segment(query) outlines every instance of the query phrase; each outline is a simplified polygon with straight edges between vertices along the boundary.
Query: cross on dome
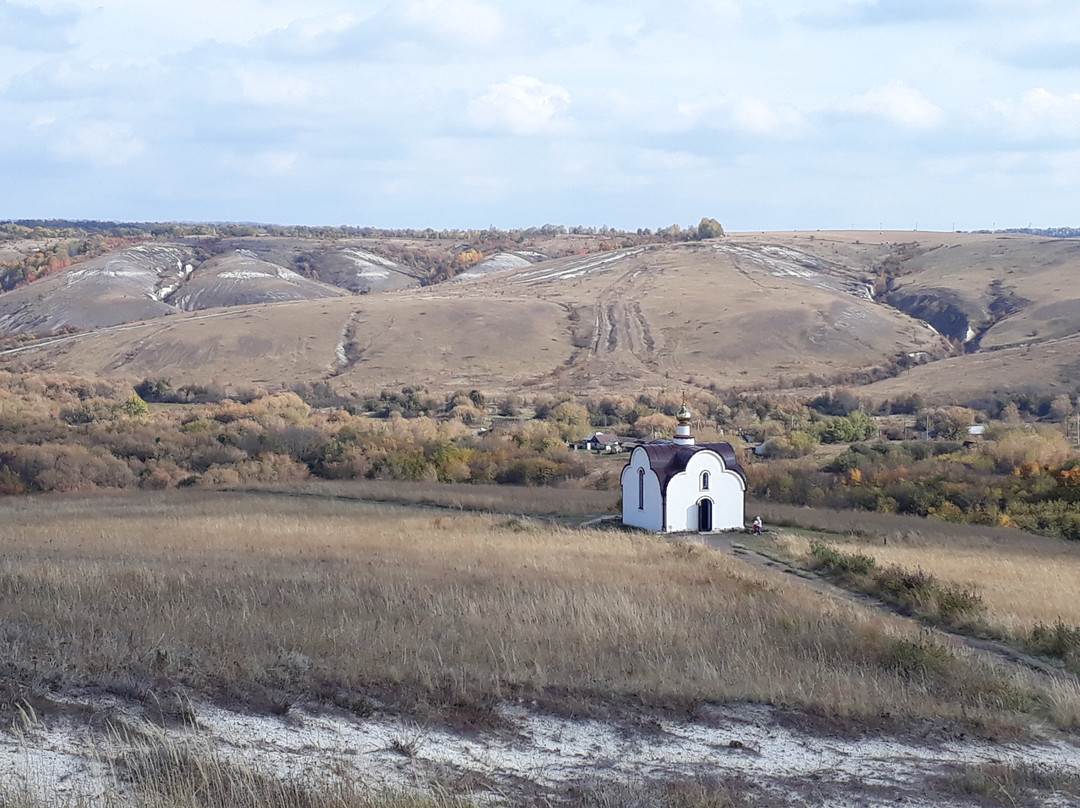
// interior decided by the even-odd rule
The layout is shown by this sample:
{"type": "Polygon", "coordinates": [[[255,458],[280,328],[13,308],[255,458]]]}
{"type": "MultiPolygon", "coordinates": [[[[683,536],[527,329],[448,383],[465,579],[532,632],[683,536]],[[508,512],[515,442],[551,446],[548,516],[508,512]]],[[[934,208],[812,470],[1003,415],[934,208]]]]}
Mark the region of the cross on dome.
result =
{"type": "Polygon", "coordinates": [[[695,440],[691,434],[690,427],[690,423],[692,416],[684,400],[680,410],[676,416],[678,422],[678,426],[674,440],[675,443],[681,445],[695,445],[695,440]]]}

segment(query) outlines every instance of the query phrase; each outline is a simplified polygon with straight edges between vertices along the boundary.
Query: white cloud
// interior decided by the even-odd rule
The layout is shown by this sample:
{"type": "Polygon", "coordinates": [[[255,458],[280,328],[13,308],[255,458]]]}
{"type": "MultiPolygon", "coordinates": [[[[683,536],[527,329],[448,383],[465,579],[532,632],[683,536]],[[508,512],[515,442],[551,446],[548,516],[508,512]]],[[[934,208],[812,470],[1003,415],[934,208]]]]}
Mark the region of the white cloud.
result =
{"type": "Polygon", "coordinates": [[[256,183],[260,180],[283,177],[294,174],[301,157],[301,153],[284,149],[267,149],[246,153],[228,149],[218,153],[217,160],[219,172],[227,176],[242,176],[256,183]]]}
{"type": "Polygon", "coordinates": [[[688,131],[702,127],[718,129],[731,129],[749,134],[783,139],[797,137],[805,131],[806,123],[803,114],[790,105],[774,103],[766,99],[748,96],[736,98],[710,93],[690,100],[680,101],[676,106],[676,113],[688,131]]]}
{"type": "Polygon", "coordinates": [[[634,154],[634,162],[638,168],[651,171],[672,172],[703,169],[709,166],[709,160],[702,156],[683,151],[674,151],[662,149],[639,149],[634,154]]]}
{"type": "Polygon", "coordinates": [[[340,38],[357,25],[357,18],[352,13],[341,13],[315,17],[307,17],[295,20],[283,28],[274,31],[266,35],[262,44],[262,51],[268,55],[275,53],[306,57],[319,56],[334,52],[340,46],[340,38]]]}
{"type": "Polygon", "coordinates": [[[725,96],[715,93],[707,93],[689,99],[679,100],[675,105],[675,117],[683,123],[682,129],[691,129],[703,124],[713,123],[720,117],[730,102],[725,96]]]}
{"type": "Polygon", "coordinates": [[[485,94],[473,100],[468,107],[469,120],[478,128],[488,130],[502,130],[517,134],[532,134],[562,130],[568,123],[564,116],[570,105],[570,93],[562,86],[546,83],[532,76],[516,75],[503,82],[491,85],[485,94]]]}
{"type": "Polygon", "coordinates": [[[309,101],[314,93],[312,85],[307,81],[294,75],[281,75],[263,71],[241,70],[240,75],[241,88],[244,99],[254,104],[268,106],[280,106],[301,105],[309,101]]]}
{"type": "Polygon", "coordinates": [[[742,15],[740,7],[735,0],[696,0],[695,4],[706,12],[717,17],[726,22],[734,22],[740,19],[742,15]]]}
{"type": "Polygon", "coordinates": [[[796,137],[803,132],[805,124],[803,116],[791,106],[777,106],[764,99],[752,98],[742,98],[735,103],[731,112],[731,120],[737,128],[748,133],[776,137],[796,137]]]}
{"type": "Polygon", "coordinates": [[[1057,137],[1080,138],[1080,93],[1056,95],[1043,88],[1028,90],[1020,99],[996,102],[991,106],[1003,121],[1007,131],[1015,136],[1027,138],[1034,137],[1057,137]]]}
{"type": "Polygon", "coordinates": [[[445,42],[462,47],[494,44],[505,34],[505,24],[502,14],[496,7],[478,0],[411,0],[399,11],[402,22],[408,27],[424,31],[445,42]]]}
{"type": "Polygon", "coordinates": [[[270,151],[258,152],[246,161],[247,171],[252,175],[258,177],[269,175],[278,176],[291,173],[294,169],[299,157],[298,153],[289,151],[270,151]]]}
{"type": "Polygon", "coordinates": [[[52,150],[63,160],[75,163],[84,163],[98,167],[119,167],[131,162],[145,151],[146,143],[134,134],[130,125],[119,121],[90,121],[85,123],[73,123],[52,139],[52,150]]]}
{"type": "Polygon", "coordinates": [[[937,127],[944,121],[944,113],[940,108],[928,100],[918,91],[901,81],[896,81],[875,87],[863,94],[852,97],[839,105],[840,111],[883,118],[910,129],[929,130],[937,127]]]}
{"type": "Polygon", "coordinates": [[[658,0],[556,0],[542,5],[495,0],[209,0],[169,5],[135,0],[0,0],[0,127],[5,145],[0,158],[8,205],[46,211],[54,202],[41,178],[101,165],[97,181],[68,184],[61,197],[66,211],[94,214],[109,196],[113,210],[146,208],[168,215],[257,218],[272,205],[278,216],[297,221],[349,211],[356,220],[417,224],[488,223],[488,199],[463,209],[458,188],[498,188],[499,212],[510,220],[613,222],[619,209],[627,223],[652,224],[675,221],[736,188],[754,188],[742,223],[768,226],[826,224],[827,212],[816,189],[824,181],[837,190],[836,221],[850,223],[842,208],[892,187],[875,199],[874,223],[942,206],[940,177],[955,189],[948,211],[970,210],[971,224],[1003,222],[1007,206],[1026,224],[1039,210],[1068,211],[1076,189],[1076,162],[1054,167],[1048,162],[1080,142],[1080,57],[1076,57],[1080,2],[1065,0],[658,0]],[[1016,166],[985,171],[1005,154],[1031,155],[1016,166]],[[194,186],[183,211],[172,188],[194,186]],[[392,211],[378,190],[397,188],[392,211]]]}

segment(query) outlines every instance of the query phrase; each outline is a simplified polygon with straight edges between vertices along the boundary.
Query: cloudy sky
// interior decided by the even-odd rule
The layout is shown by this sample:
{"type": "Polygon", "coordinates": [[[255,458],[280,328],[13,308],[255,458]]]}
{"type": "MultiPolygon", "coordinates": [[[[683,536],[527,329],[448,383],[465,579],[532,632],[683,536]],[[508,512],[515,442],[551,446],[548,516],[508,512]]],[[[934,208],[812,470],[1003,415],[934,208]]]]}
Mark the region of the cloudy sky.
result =
{"type": "Polygon", "coordinates": [[[634,228],[696,223],[703,215],[719,219],[728,230],[842,228],[959,229],[1080,224],[1080,3],[1075,0],[461,0],[57,0],[0,0],[0,218],[80,218],[149,221],[242,221],[418,227],[509,227],[556,223],[634,228]]]}

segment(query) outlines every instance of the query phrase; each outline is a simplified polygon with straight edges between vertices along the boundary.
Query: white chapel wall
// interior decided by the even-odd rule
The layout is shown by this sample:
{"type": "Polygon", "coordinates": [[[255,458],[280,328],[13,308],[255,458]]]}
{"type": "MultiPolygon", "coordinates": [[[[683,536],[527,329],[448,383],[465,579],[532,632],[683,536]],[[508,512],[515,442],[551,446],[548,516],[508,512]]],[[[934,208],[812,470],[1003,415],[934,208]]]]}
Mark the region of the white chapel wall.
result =
{"type": "Polygon", "coordinates": [[[654,531],[664,531],[663,518],[663,507],[659,481],[652,469],[647,454],[643,448],[639,447],[632,452],[630,463],[624,469],[621,480],[622,490],[622,515],[624,524],[654,531]],[[644,469],[644,508],[639,508],[639,469],[644,469]]]}
{"type": "Polygon", "coordinates": [[[736,472],[726,470],[722,459],[713,451],[703,450],[695,453],[688,462],[685,470],[673,476],[668,485],[667,497],[668,531],[698,531],[698,502],[705,496],[713,501],[713,531],[744,527],[744,485],[742,479],[736,472]],[[709,490],[701,490],[701,476],[706,470],[709,474],[709,490]]]}

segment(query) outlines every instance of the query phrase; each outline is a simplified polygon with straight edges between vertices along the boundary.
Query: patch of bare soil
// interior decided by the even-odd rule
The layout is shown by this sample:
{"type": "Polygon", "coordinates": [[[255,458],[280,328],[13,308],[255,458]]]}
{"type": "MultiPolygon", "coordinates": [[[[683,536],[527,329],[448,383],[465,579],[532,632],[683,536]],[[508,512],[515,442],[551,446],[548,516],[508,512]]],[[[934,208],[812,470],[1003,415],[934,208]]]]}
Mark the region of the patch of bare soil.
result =
{"type": "Polygon", "coordinates": [[[655,792],[682,784],[714,784],[729,796],[733,805],[965,806],[982,804],[980,795],[968,793],[960,774],[988,766],[1041,771],[1043,788],[1024,793],[1025,804],[1075,806],[1068,773],[1080,766],[1080,747],[1063,739],[997,741],[954,734],[924,723],[893,734],[871,731],[821,732],[820,720],[764,706],[707,704],[689,715],[643,712],[629,720],[576,719],[549,715],[524,702],[499,705],[500,728],[464,733],[447,726],[415,723],[407,716],[378,713],[363,717],[317,707],[291,707],[279,715],[251,715],[202,704],[188,704],[188,723],[166,729],[148,722],[132,705],[121,700],[75,697],[68,701],[84,705],[90,717],[41,721],[29,716],[0,736],[0,783],[36,795],[47,804],[99,799],[121,787],[107,761],[121,759],[149,743],[248,768],[277,779],[322,786],[342,781],[393,792],[453,792],[492,805],[549,804],[592,804],[602,794],[655,792]]]}

